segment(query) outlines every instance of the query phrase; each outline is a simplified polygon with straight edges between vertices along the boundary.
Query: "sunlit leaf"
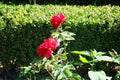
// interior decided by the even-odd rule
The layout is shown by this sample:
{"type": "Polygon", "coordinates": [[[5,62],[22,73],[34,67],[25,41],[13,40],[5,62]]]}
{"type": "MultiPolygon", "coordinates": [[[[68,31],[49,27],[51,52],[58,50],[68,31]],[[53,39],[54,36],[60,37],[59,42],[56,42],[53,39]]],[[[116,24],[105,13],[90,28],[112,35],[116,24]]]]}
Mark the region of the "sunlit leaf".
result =
{"type": "Polygon", "coordinates": [[[72,75],[71,71],[67,68],[65,68],[63,72],[65,76],[70,77],[72,75]]]}
{"type": "Polygon", "coordinates": [[[54,73],[54,76],[57,78],[60,74],[61,71],[60,70],[56,70],[54,73]]]}
{"type": "Polygon", "coordinates": [[[64,38],[62,39],[69,40],[75,40],[74,37],[71,37],[75,35],[74,33],[66,31],[63,32],[59,34],[64,38]]]}
{"type": "Polygon", "coordinates": [[[98,56],[102,56],[102,55],[107,53],[104,52],[97,52],[96,55],[98,56]]]}
{"type": "Polygon", "coordinates": [[[60,34],[66,37],[69,37],[70,36],[68,32],[66,31],[65,31],[61,33],[60,34]]]}
{"type": "Polygon", "coordinates": [[[64,76],[61,72],[60,74],[57,78],[57,80],[63,80],[64,76]]]}
{"type": "Polygon", "coordinates": [[[81,56],[80,55],[80,60],[84,63],[89,63],[89,62],[85,57],[81,56]]]}
{"type": "Polygon", "coordinates": [[[64,30],[71,28],[70,26],[65,26],[64,30]]]}
{"type": "Polygon", "coordinates": [[[65,31],[61,33],[63,35],[67,37],[68,36],[74,36],[75,34],[71,32],[65,31]]]}
{"type": "Polygon", "coordinates": [[[113,57],[107,56],[96,56],[97,60],[100,61],[104,61],[113,62],[115,59],[113,57]]]}
{"type": "Polygon", "coordinates": [[[72,36],[75,36],[76,34],[72,32],[67,33],[72,36]]]}
{"type": "Polygon", "coordinates": [[[97,51],[94,49],[95,50],[91,50],[91,52],[92,56],[96,56],[97,55],[97,51]]]}
{"type": "Polygon", "coordinates": [[[82,79],[78,73],[73,73],[72,76],[74,79],[72,80],[84,80],[83,77],[82,79]]]}
{"type": "Polygon", "coordinates": [[[111,80],[111,77],[107,77],[104,71],[90,71],[89,70],[88,75],[91,80],[109,80],[107,79],[111,80]]]}
{"type": "Polygon", "coordinates": [[[75,40],[75,38],[73,37],[69,37],[65,38],[65,40],[75,40]]]}
{"type": "Polygon", "coordinates": [[[114,62],[116,62],[116,63],[120,64],[120,57],[116,57],[118,58],[115,58],[114,62]]]}
{"type": "Polygon", "coordinates": [[[83,55],[90,56],[90,52],[88,51],[71,51],[71,53],[83,55]]]}
{"type": "Polygon", "coordinates": [[[63,67],[63,69],[68,68],[71,70],[75,70],[74,66],[72,65],[67,65],[63,67]]]}
{"type": "Polygon", "coordinates": [[[67,58],[66,54],[68,53],[63,53],[65,54],[59,54],[59,57],[62,59],[66,60],[67,58]]]}
{"type": "Polygon", "coordinates": [[[62,54],[64,50],[64,48],[60,48],[57,52],[57,54],[62,54]]]}
{"type": "Polygon", "coordinates": [[[54,38],[58,38],[59,34],[59,32],[54,32],[50,35],[54,38]]]}

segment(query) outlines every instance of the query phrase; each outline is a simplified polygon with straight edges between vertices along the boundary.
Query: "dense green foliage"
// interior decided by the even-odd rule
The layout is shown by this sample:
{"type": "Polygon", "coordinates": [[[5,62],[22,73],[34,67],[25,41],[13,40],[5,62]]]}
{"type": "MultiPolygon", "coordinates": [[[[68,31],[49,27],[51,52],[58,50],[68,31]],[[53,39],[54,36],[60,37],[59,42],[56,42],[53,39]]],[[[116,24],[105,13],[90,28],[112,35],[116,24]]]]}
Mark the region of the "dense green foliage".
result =
{"type": "Polygon", "coordinates": [[[2,2],[7,3],[22,4],[20,3],[24,4],[22,3],[26,4],[24,3],[31,4],[70,4],[83,5],[91,5],[89,4],[94,5],[105,5],[109,4],[114,5],[120,5],[120,1],[118,0],[1,0],[2,2]]]}
{"type": "Polygon", "coordinates": [[[40,5],[42,6],[34,5],[17,5],[19,6],[13,5],[8,5],[0,4],[0,56],[0,60],[4,66],[11,69],[12,68],[11,64],[16,64],[14,65],[20,66],[27,65],[36,55],[36,50],[39,45],[43,40],[45,38],[50,35],[51,26],[49,21],[52,15],[56,14],[60,12],[64,13],[67,18],[67,20],[63,26],[67,26],[71,27],[68,30],[73,32],[77,34],[75,37],[76,41],[72,41],[68,49],[66,50],[84,50],[95,49],[98,51],[108,51],[112,49],[114,49],[118,52],[120,52],[120,43],[119,45],[120,37],[120,7],[118,6],[98,6],[100,7],[92,6],[71,6],[67,5],[63,6],[57,5],[40,5]]]}

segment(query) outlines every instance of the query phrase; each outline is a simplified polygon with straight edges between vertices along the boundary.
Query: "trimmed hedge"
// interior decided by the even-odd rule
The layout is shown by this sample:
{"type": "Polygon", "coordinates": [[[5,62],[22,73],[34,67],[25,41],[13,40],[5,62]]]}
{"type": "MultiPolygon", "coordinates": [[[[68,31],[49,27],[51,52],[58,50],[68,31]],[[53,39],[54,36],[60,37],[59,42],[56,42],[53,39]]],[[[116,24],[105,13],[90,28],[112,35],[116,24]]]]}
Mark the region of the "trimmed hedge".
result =
{"type": "Polygon", "coordinates": [[[118,0],[1,0],[2,2],[7,3],[22,4],[20,3],[24,4],[22,3],[26,4],[24,3],[31,4],[37,4],[35,3],[40,4],[70,4],[74,5],[72,4],[79,5],[109,5],[107,4],[116,5],[120,5],[120,1],[118,0]]]}
{"type": "Polygon", "coordinates": [[[51,28],[50,21],[51,16],[60,12],[64,13],[67,18],[67,20],[63,26],[70,26],[70,29],[67,29],[77,34],[75,38],[76,38],[76,41],[72,41],[69,46],[68,50],[84,50],[95,49],[98,51],[107,51],[113,49],[114,49],[118,52],[120,52],[120,42],[119,44],[120,38],[120,7],[118,6],[109,6],[111,5],[105,6],[98,6],[100,7],[92,6],[71,6],[67,5],[63,6],[59,5],[40,5],[42,6],[34,5],[8,5],[0,4],[0,56],[0,62],[2,62],[2,65],[8,69],[12,69],[14,66],[12,65],[16,65],[17,67],[26,65],[31,62],[36,55],[36,50],[38,46],[43,40],[45,38],[49,36],[50,36],[50,32],[51,28]]]}

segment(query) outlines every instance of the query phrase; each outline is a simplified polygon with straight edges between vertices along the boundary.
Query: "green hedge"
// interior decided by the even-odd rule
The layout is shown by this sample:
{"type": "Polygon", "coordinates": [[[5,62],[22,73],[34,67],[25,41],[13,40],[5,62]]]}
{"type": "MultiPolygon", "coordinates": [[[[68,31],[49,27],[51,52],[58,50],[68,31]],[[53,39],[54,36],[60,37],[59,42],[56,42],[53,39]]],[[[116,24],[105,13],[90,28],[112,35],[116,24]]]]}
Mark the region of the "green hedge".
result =
{"type": "Polygon", "coordinates": [[[119,44],[120,38],[120,7],[118,6],[109,6],[111,5],[105,6],[98,6],[100,7],[92,6],[75,6],[63,5],[65,6],[57,5],[40,5],[42,6],[34,5],[8,5],[0,4],[0,61],[7,69],[11,69],[15,66],[12,65],[18,66],[22,66],[26,65],[33,60],[33,59],[36,55],[36,50],[38,46],[43,40],[45,38],[50,36],[50,32],[51,28],[50,21],[51,16],[52,16],[60,12],[64,13],[68,20],[64,23],[63,27],[66,26],[70,26],[70,29],[67,29],[77,34],[75,38],[76,38],[76,41],[72,41],[68,49],[69,50],[84,50],[95,49],[98,51],[107,51],[113,49],[114,49],[118,52],[120,52],[120,42],[119,44]]]}
{"type": "Polygon", "coordinates": [[[2,2],[7,3],[22,4],[20,3],[25,4],[25,3],[30,4],[37,4],[35,3],[40,4],[70,4],[74,5],[72,4],[81,5],[109,5],[107,4],[116,5],[120,5],[120,0],[1,0],[2,2]]]}

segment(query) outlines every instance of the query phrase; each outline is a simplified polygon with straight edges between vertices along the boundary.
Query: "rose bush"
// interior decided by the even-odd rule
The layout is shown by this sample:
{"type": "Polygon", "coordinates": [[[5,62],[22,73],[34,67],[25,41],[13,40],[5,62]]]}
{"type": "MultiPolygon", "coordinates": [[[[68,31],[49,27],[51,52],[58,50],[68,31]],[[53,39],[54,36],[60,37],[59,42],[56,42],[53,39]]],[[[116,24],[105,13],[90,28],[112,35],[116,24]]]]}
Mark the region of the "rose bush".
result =
{"type": "Polygon", "coordinates": [[[80,76],[76,73],[71,71],[75,70],[75,67],[68,61],[67,57],[68,51],[67,53],[66,48],[70,40],[75,40],[73,36],[75,35],[74,33],[66,31],[64,31],[64,30],[68,28],[66,28],[63,30],[61,29],[63,28],[60,28],[62,25],[66,20],[66,18],[64,14],[63,13],[59,13],[59,14],[52,16],[50,21],[52,26],[52,29],[55,29],[50,32],[52,32],[49,38],[44,40],[42,44],[40,44],[36,52],[37,52],[38,57],[33,60],[33,62],[31,62],[29,66],[25,67],[21,67],[20,77],[21,76],[25,76],[27,78],[36,80],[36,73],[38,73],[42,70],[47,71],[46,75],[47,74],[49,74],[50,80],[52,79],[55,80],[60,80],[71,79],[73,78],[79,80],[80,78],[80,76]],[[59,51],[54,51],[57,49],[59,51]],[[58,47],[59,45],[59,49],[58,47]],[[53,54],[54,52],[54,56],[53,54]]]}
{"type": "Polygon", "coordinates": [[[66,18],[64,14],[60,13],[58,14],[54,16],[53,15],[50,21],[53,29],[56,29],[60,27],[60,25],[66,21],[66,18]]]}
{"type": "MultiPolygon", "coordinates": [[[[46,80],[49,76],[49,80],[90,80],[111,80],[112,78],[112,77],[107,75],[105,71],[109,69],[108,68],[114,68],[109,64],[112,63],[119,65],[120,63],[120,55],[115,51],[109,53],[111,53],[115,55],[113,56],[108,56],[106,53],[102,52],[97,52],[96,50],[86,51],[72,51],[68,52],[66,49],[68,45],[68,44],[71,40],[75,40],[73,36],[75,35],[74,33],[67,31],[65,31],[67,28],[68,27],[60,28],[64,22],[65,22],[66,18],[63,13],[60,13],[52,17],[50,21],[52,26],[52,29],[56,29],[51,31],[53,32],[52,33],[48,39],[45,39],[43,43],[39,45],[38,49],[37,50],[37,54],[39,58],[34,59],[33,62],[31,62],[29,66],[21,68],[21,76],[25,76],[27,79],[34,80],[46,80]],[[82,70],[78,73],[77,72],[80,68],[82,69],[82,67],[85,68],[87,73],[82,72],[82,70]],[[43,78],[41,78],[41,76],[45,76],[45,74],[40,71],[46,71],[47,77],[43,78]],[[101,63],[102,63],[102,67],[104,64],[107,68],[103,69],[102,69],[101,65],[97,65],[101,63]],[[37,76],[40,79],[36,78],[36,75],[36,74],[41,72],[42,74],[38,76],[37,76]],[[76,55],[77,55],[76,59],[75,60],[72,56],[72,54],[76,55]],[[88,76],[88,77],[80,76],[84,74],[88,76]],[[59,51],[54,51],[57,49],[59,51]],[[54,56],[53,54],[54,52],[54,56]],[[70,54],[68,53],[72,53],[70,54]]],[[[119,80],[120,74],[119,70],[115,78],[115,80],[119,80]]]]}
{"type": "Polygon", "coordinates": [[[53,51],[59,46],[59,42],[55,39],[54,40],[51,36],[50,38],[43,40],[45,41],[41,44],[40,45],[37,50],[37,53],[39,58],[43,57],[50,58],[48,57],[52,56],[53,51]]]}

